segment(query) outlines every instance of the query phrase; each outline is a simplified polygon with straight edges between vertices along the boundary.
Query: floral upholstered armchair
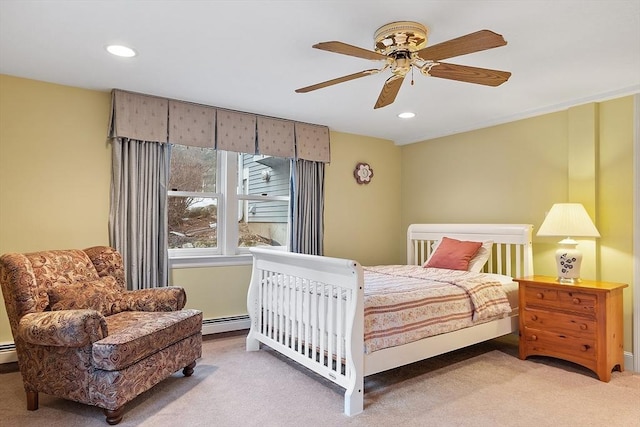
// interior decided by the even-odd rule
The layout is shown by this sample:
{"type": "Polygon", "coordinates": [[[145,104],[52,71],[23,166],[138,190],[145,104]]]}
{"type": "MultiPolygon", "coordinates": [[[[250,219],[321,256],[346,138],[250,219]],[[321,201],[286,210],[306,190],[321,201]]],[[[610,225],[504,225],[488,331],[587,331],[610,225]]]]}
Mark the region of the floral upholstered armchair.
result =
{"type": "Polygon", "coordinates": [[[44,393],[103,408],[109,424],[118,424],[123,416],[125,404],[180,369],[186,377],[191,375],[197,359],[201,356],[202,336],[202,312],[185,308],[186,294],[182,288],[172,287],[127,291],[121,255],[113,248],[101,246],[82,250],[60,250],[21,254],[13,253],[0,256],[0,281],[26,393],[28,410],[38,410],[38,392],[44,393]]]}

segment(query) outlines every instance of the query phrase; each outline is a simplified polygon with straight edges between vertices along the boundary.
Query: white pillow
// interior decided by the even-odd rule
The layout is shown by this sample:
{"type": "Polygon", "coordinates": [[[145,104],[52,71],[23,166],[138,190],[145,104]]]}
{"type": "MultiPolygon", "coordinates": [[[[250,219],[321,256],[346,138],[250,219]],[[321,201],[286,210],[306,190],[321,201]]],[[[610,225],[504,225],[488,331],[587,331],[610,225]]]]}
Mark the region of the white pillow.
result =
{"type": "MultiPolygon", "coordinates": [[[[482,241],[482,246],[478,250],[474,256],[470,259],[468,269],[467,271],[474,272],[481,272],[484,266],[488,260],[491,254],[491,249],[494,242],[490,240],[482,241]]],[[[425,265],[434,254],[441,240],[432,243],[432,251],[428,259],[426,260],[425,265]]]]}
{"type": "Polygon", "coordinates": [[[483,275],[494,280],[499,282],[502,285],[506,285],[513,284],[515,283],[512,277],[500,274],[490,273],[483,273],[483,275]]]}
{"type": "Polygon", "coordinates": [[[493,246],[493,241],[490,240],[482,242],[482,246],[478,250],[478,251],[470,261],[468,271],[475,272],[481,272],[484,266],[488,260],[491,254],[492,244],[493,246]]]}

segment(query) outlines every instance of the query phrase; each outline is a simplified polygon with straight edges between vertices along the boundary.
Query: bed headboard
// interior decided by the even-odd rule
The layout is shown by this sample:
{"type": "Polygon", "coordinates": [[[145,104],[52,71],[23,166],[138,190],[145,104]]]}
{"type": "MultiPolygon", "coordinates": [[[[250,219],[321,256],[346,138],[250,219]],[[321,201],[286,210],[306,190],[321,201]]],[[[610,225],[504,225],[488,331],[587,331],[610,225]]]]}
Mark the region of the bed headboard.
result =
{"type": "Polygon", "coordinates": [[[471,241],[485,241],[490,240],[494,242],[491,255],[483,271],[490,273],[504,274],[515,278],[533,275],[532,238],[532,232],[533,226],[529,224],[411,224],[407,232],[407,264],[412,265],[422,265],[431,254],[432,250],[432,244],[446,236],[453,239],[471,241]]]}

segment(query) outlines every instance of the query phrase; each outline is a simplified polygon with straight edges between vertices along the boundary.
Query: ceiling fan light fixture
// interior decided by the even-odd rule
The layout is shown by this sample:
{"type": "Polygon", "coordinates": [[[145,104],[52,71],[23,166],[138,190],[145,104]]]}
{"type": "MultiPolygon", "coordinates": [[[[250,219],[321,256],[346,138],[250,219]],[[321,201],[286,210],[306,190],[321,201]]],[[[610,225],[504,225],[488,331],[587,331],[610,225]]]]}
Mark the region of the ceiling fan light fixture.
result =
{"type": "Polygon", "coordinates": [[[385,25],[379,28],[374,34],[375,50],[378,52],[386,55],[397,50],[405,50],[409,52],[416,51],[426,46],[428,31],[427,27],[417,22],[405,21],[397,21],[385,25]]]}
{"type": "Polygon", "coordinates": [[[411,112],[403,112],[399,114],[398,113],[398,117],[402,119],[408,119],[413,118],[415,117],[415,113],[411,112]]]}
{"type": "Polygon", "coordinates": [[[120,45],[108,45],[105,49],[110,53],[115,56],[124,57],[128,58],[136,56],[136,51],[133,49],[126,46],[120,45]]]}

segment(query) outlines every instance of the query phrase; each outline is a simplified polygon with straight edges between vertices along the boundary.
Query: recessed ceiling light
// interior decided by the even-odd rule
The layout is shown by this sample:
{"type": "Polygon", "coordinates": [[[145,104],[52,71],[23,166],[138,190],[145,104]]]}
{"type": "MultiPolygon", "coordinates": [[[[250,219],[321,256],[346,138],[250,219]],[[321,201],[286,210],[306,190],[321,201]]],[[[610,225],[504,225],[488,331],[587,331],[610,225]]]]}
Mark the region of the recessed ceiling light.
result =
{"type": "Polygon", "coordinates": [[[128,47],[120,45],[110,45],[106,47],[106,50],[110,53],[117,56],[124,57],[132,57],[136,56],[136,52],[132,49],[128,47]]]}
{"type": "Polygon", "coordinates": [[[407,119],[415,117],[415,113],[411,112],[405,112],[398,114],[398,117],[403,119],[407,119]]]}

